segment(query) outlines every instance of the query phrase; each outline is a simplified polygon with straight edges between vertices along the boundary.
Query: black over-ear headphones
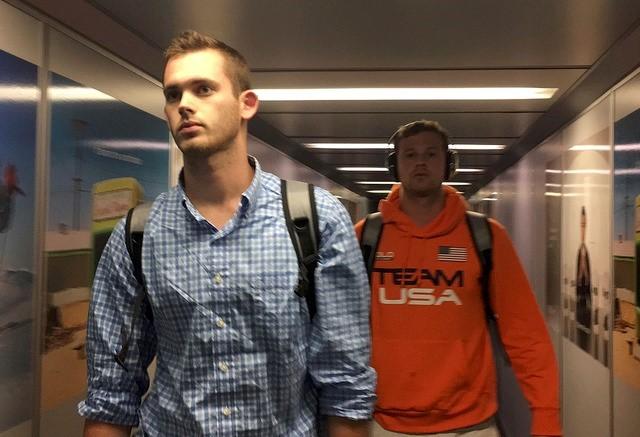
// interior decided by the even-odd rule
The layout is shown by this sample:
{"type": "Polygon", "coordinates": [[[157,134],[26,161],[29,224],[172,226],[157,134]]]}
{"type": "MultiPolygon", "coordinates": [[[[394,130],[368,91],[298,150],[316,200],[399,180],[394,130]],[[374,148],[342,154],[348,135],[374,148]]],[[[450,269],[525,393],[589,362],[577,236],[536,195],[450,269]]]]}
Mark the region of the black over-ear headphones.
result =
{"type": "MultiPolygon", "coordinates": [[[[448,149],[448,144],[445,163],[445,173],[444,171],[445,180],[450,180],[455,174],[459,165],[459,157],[457,152],[448,149]]],[[[399,181],[399,178],[397,168],[397,154],[395,150],[387,155],[385,162],[385,164],[388,170],[393,177],[395,181],[399,181]]],[[[414,122],[404,125],[397,129],[389,139],[387,143],[395,147],[394,143],[400,131],[414,124],[421,123],[419,122],[414,122]]]]}

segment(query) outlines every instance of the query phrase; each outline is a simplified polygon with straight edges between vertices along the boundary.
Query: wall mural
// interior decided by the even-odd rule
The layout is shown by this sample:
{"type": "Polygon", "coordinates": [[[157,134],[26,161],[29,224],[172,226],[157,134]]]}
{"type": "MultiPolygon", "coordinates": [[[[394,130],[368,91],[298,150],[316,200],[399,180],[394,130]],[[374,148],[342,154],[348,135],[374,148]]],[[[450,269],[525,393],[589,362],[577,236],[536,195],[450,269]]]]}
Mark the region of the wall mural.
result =
{"type": "Polygon", "coordinates": [[[32,315],[34,223],[34,176],[35,160],[37,88],[37,66],[0,50],[0,279],[0,433],[31,418],[33,384],[32,341],[33,319],[32,315]]]}
{"type": "Polygon", "coordinates": [[[609,234],[610,174],[610,149],[608,135],[609,130],[606,129],[581,140],[578,144],[571,144],[565,155],[562,190],[563,239],[564,243],[563,258],[564,271],[563,286],[563,310],[564,316],[563,335],[605,366],[610,367],[609,347],[613,322],[611,318],[612,294],[610,288],[609,234]]]}
{"type": "Polygon", "coordinates": [[[613,346],[614,374],[635,389],[640,390],[640,297],[638,291],[640,280],[640,200],[640,108],[616,122],[614,128],[615,145],[614,150],[614,185],[614,241],[613,245],[615,294],[613,346]]]}
{"type": "Polygon", "coordinates": [[[52,97],[50,195],[47,230],[45,240],[45,267],[47,271],[47,317],[42,365],[41,407],[44,413],[69,400],[77,401],[86,389],[86,361],[84,349],[90,289],[96,265],[112,229],[129,208],[145,200],[151,200],[168,188],[169,135],[164,121],[112,98],[94,89],[86,87],[56,74],[52,74],[51,89],[52,97]]]}

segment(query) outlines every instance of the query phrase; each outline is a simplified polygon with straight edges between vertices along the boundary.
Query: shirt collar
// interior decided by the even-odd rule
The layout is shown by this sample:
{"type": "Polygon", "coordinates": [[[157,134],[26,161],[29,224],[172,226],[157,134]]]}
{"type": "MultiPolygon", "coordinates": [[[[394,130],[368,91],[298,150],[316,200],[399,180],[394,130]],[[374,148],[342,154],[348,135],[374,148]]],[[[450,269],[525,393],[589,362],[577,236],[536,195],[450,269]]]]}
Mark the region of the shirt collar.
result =
{"type": "MultiPolygon", "coordinates": [[[[254,209],[258,199],[263,176],[263,172],[257,159],[249,154],[248,159],[250,166],[255,170],[253,178],[248,188],[242,193],[240,203],[239,214],[244,217],[252,210],[254,209]]],[[[184,187],[184,168],[182,168],[179,175],[177,188],[179,196],[182,200],[182,204],[198,222],[206,221],[204,217],[199,213],[186,194],[184,187]]]]}

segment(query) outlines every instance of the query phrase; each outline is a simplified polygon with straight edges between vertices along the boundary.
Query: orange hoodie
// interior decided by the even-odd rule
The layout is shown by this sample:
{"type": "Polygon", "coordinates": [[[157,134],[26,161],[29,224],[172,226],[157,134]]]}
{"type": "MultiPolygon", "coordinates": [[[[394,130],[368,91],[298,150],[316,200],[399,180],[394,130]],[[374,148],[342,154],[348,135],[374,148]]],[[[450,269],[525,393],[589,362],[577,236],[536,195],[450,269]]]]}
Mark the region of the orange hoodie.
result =
{"type": "MultiPolygon", "coordinates": [[[[466,203],[453,189],[445,186],[445,207],[434,220],[423,227],[417,227],[400,208],[399,186],[395,186],[387,198],[380,203],[384,226],[371,279],[372,364],[378,374],[377,403],[374,415],[376,421],[387,430],[404,433],[439,433],[480,423],[497,413],[495,367],[485,317],[480,284],[481,268],[465,218],[466,203]]],[[[493,242],[493,267],[490,291],[493,309],[496,314],[501,338],[532,411],[532,435],[561,435],[558,393],[558,372],[553,349],[545,324],[521,264],[504,228],[490,219],[493,242]]],[[[360,238],[363,220],[355,226],[360,238]]]]}

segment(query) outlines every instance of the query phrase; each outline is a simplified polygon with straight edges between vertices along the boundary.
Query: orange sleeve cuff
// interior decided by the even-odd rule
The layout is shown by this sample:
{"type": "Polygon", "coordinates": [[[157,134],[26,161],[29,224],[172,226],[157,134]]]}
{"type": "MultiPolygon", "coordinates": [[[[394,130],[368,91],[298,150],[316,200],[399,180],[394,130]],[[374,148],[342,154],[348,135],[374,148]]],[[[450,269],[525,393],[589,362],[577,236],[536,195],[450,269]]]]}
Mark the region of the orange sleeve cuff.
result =
{"type": "Polygon", "coordinates": [[[560,413],[559,409],[551,409],[535,408],[530,411],[532,412],[531,433],[534,436],[562,436],[562,430],[560,422],[560,413]]]}

